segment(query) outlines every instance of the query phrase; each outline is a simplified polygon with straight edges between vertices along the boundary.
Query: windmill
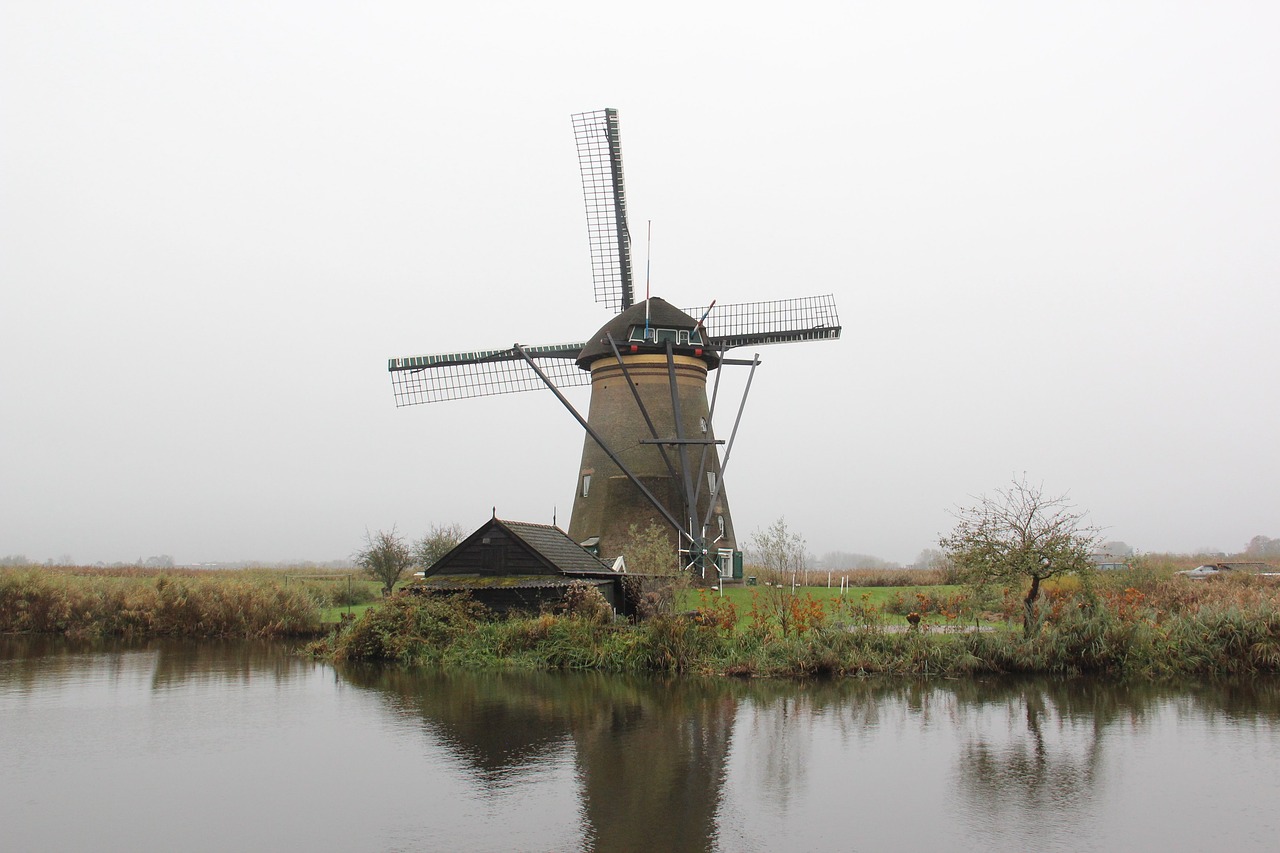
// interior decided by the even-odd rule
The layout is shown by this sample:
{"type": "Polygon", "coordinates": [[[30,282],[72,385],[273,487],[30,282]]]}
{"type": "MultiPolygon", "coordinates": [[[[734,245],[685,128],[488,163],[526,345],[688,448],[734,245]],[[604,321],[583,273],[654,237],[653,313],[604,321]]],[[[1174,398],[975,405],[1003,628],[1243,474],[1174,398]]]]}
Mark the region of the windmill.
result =
{"type": "Polygon", "coordinates": [[[695,578],[709,580],[728,573],[737,541],[722,478],[758,359],[727,359],[724,352],[736,347],[840,338],[841,328],[832,295],[682,309],[654,296],[635,302],[617,112],[607,109],[572,116],[583,183],[595,299],[616,315],[588,340],[562,344],[530,345],[389,359],[397,407],[548,388],[586,430],[568,535],[600,555],[618,554],[632,524],[662,523],[668,527],[695,578]],[[745,366],[751,369],[728,443],[716,438],[712,423],[722,366],[745,366]],[[585,419],[560,391],[561,387],[592,385],[589,414],[585,419]],[[711,398],[707,394],[707,374],[717,370],[711,398]]]}

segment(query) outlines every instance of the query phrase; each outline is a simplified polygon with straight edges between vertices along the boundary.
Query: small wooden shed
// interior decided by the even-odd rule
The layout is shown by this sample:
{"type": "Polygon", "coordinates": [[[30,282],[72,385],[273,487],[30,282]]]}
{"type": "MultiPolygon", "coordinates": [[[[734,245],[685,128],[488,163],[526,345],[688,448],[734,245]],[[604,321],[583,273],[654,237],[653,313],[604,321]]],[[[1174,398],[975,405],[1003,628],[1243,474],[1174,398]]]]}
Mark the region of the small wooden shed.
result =
{"type": "Polygon", "coordinates": [[[446,592],[469,592],[475,600],[492,610],[501,613],[517,610],[537,613],[544,605],[553,606],[561,601],[567,588],[576,581],[590,583],[597,588],[618,614],[631,615],[634,605],[623,582],[625,573],[617,571],[569,538],[565,532],[556,526],[504,520],[493,517],[425,571],[422,579],[413,589],[446,592]]]}

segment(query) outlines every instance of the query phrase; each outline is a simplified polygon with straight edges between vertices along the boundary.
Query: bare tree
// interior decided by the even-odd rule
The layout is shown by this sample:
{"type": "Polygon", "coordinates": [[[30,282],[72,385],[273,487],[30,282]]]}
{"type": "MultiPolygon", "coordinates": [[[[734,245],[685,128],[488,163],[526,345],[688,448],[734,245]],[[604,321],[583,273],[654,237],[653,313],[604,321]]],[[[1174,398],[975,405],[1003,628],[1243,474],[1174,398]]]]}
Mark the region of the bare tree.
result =
{"type": "MultiPolygon", "coordinates": [[[[784,638],[792,633],[797,615],[796,598],[789,586],[797,575],[803,575],[808,564],[808,554],[803,536],[789,528],[784,517],[780,517],[766,529],[756,531],[752,536],[752,546],[765,578],[765,588],[759,595],[759,605],[769,614],[784,638]]],[[[807,586],[807,578],[801,577],[799,583],[807,586]]]]}
{"type": "Polygon", "coordinates": [[[389,595],[406,570],[412,566],[414,561],[413,556],[394,526],[390,531],[381,531],[371,534],[366,529],[365,538],[366,546],[355,554],[355,561],[369,576],[383,584],[384,595],[389,595]]]}
{"type": "Polygon", "coordinates": [[[779,518],[765,530],[757,530],[752,537],[752,543],[757,556],[763,568],[774,575],[776,582],[786,582],[787,576],[805,571],[807,555],[805,540],[799,533],[791,530],[783,517],[779,518]]]}
{"type": "Polygon", "coordinates": [[[457,523],[449,524],[433,524],[425,535],[413,545],[412,552],[415,562],[425,570],[429,568],[442,557],[448,553],[466,537],[466,531],[457,523]]]}
{"type": "Polygon", "coordinates": [[[1042,486],[1029,484],[1024,476],[990,496],[981,496],[976,506],[957,509],[954,513],[958,523],[949,535],[940,538],[940,544],[968,582],[978,586],[993,582],[1025,586],[1023,632],[1030,637],[1036,627],[1035,608],[1042,582],[1051,577],[1068,573],[1085,573],[1092,569],[1091,555],[1098,540],[1098,529],[1085,523],[1085,513],[1077,510],[1065,497],[1045,497],[1042,486]]]}

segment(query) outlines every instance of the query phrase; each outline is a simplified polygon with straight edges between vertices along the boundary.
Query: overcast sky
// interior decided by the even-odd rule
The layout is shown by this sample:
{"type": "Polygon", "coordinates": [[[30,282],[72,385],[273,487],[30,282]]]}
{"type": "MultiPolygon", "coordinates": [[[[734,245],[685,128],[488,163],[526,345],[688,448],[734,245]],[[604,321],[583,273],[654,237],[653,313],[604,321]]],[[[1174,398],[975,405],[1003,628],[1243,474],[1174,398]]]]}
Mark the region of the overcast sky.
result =
{"type": "MultiPolygon", "coordinates": [[[[611,316],[594,303],[571,113],[618,107],[633,233],[653,221],[652,292],[682,307],[835,293],[845,330],[841,342],[764,347],[725,482],[741,539],[783,514],[816,554],[843,549],[909,563],[954,523],[947,511],[1022,476],[1069,497],[1112,537],[1149,551],[1238,550],[1257,533],[1280,538],[1280,5],[1271,2],[871,3],[764,3],[78,2],[7,0],[0,20],[0,554],[110,562],[167,553],[180,561],[340,559],[354,552],[367,528],[421,535],[432,522],[477,526],[490,516],[567,525],[583,434],[548,392],[395,409],[385,362],[390,356],[584,339],[611,316]]],[[[741,389],[742,370],[725,374],[726,389],[741,389]]]]}

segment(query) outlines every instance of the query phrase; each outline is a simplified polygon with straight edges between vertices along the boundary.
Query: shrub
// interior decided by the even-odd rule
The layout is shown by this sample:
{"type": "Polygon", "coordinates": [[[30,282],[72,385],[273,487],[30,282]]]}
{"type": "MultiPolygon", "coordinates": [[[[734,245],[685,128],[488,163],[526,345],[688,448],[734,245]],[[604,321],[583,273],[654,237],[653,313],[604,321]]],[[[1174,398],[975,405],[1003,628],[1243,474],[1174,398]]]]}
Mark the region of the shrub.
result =
{"type": "Polygon", "coordinates": [[[665,615],[674,615],[680,592],[688,587],[690,582],[686,574],[665,576],[650,576],[630,575],[623,578],[628,597],[634,601],[636,606],[636,614],[639,619],[645,620],[665,615]]]}
{"type": "Polygon", "coordinates": [[[718,643],[723,637],[715,631],[700,627],[694,619],[678,616],[660,616],[644,623],[638,630],[632,660],[637,669],[674,673],[696,672],[708,669],[718,643]]]}
{"type": "Polygon", "coordinates": [[[613,609],[596,585],[582,580],[575,580],[567,588],[562,601],[557,609],[570,616],[599,624],[604,624],[613,620],[613,609]]]}
{"type": "Polygon", "coordinates": [[[738,617],[737,608],[731,599],[721,596],[714,595],[703,589],[699,594],[699,603],[694,613],[694,620],[700,627],[718,630],[727,635],[731,635],[736,629],[738,617]]]}
{"type": "Polygon", "coordinates": [[[837,599],[833,605],[833,614],[841,627],[848,627],[863,631],[877,631],[883,628],[884,622],[884,611],[870,602],[871,593],[862,593],[856,601],[850,596],[837,599]]]}
{"type": "Polygon", "coordinates": [[[401,592],[393,596],[380,606],[369,610],[340,630],[332,644],[334,660],[390,661],[412,663],[440,660],[450,643],[466,632],[474,630],[485,609],[466,595],[447,595],[401,592]]]}

